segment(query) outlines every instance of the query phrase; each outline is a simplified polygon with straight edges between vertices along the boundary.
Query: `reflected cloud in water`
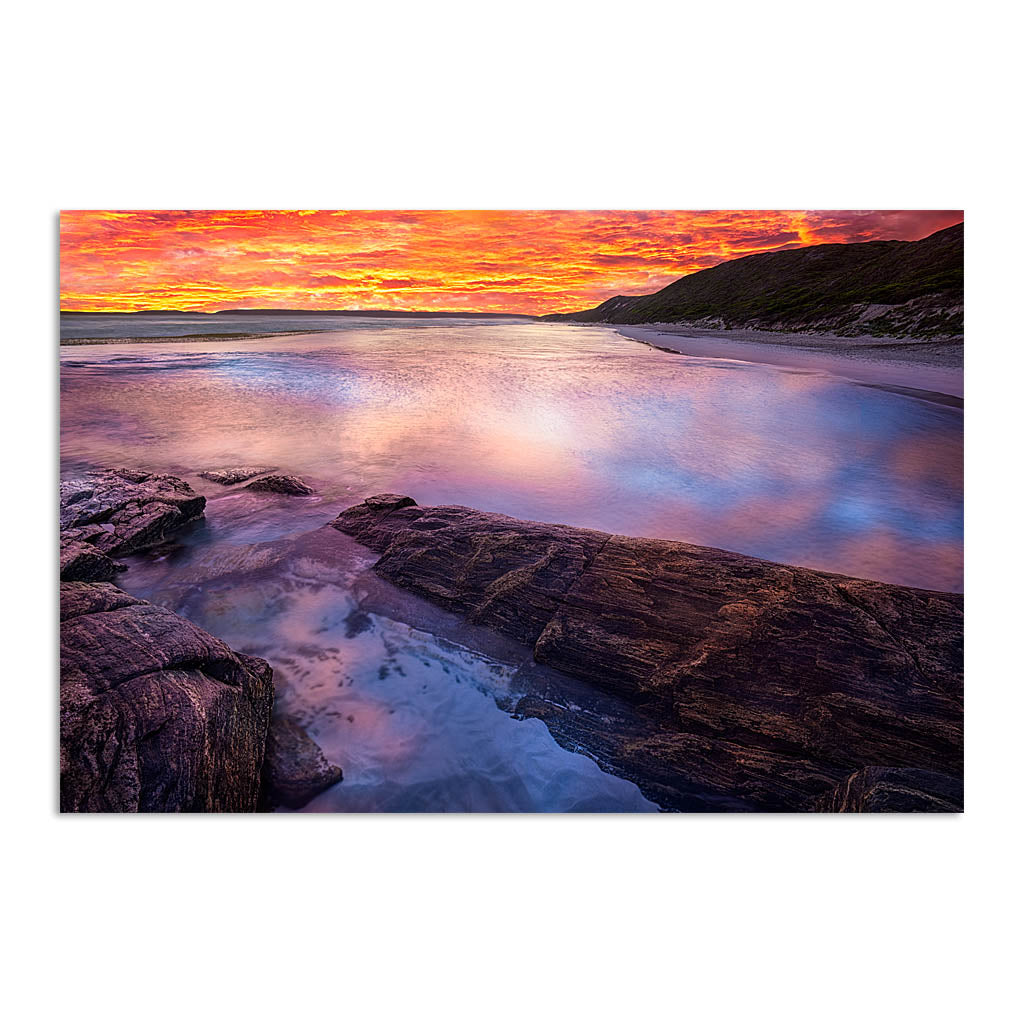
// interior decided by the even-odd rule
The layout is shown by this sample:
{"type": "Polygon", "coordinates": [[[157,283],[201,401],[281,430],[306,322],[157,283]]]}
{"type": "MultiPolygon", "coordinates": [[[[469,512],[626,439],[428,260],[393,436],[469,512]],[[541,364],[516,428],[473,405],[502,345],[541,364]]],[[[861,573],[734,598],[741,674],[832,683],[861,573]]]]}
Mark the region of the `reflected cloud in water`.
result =
{"type": "MultiPolygon", "coordinates": [[[[410,492],[421,503],[458,503],[530,518],[715,546],[790,563],[935,589],[962,589],[962,411],[816,373],[793,372],[737,361],[680,356],[632,344],[610,331],[537,324],[406,326],[391,324],[364,330],[261,340],[67,349],[62,362],[62,454],[68,468],[90,464],[134,464],[189,475],[213,466],[247,463],[275,464],[315,480],[323,501],[309,513],[323,522],[344,505],[376,491],[410,492]]],[[[306,515],[285,501],[266,511],[265,537],[306,515]]]]}

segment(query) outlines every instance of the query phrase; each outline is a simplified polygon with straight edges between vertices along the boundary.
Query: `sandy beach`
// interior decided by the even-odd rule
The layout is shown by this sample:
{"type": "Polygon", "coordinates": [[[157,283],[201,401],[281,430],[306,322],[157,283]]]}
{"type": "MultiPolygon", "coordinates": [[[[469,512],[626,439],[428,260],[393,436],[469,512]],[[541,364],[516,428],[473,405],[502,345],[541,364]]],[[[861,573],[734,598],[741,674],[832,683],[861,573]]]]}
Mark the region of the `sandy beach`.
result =
{"type": "Polygon", "coordinates": [[[847,338],[824,335],[777,333],[752,330],[707,330],[676,324],[652,324],[643,326],[609,325],[624,337],[665,350],[692,356],[740,360],[829,373],[872,386],[912,393],[921,392],[920,397],[945,396],[963,400],[963,342],[911,339],[888,339],[869,336],[847,338]]]}

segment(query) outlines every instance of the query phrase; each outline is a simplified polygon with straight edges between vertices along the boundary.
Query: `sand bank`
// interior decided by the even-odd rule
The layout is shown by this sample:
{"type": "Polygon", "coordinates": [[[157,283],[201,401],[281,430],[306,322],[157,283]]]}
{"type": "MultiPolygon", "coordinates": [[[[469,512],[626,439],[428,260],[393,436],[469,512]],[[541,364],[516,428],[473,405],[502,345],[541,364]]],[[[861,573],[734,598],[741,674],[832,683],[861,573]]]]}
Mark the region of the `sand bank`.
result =
{"type": "Polygon", "coordinates": [[[608,325],[627,338],[662,349],[692,356],[740,360],[829,373],[870,385],[935,395],[963,399],[963,343],[954,341],[909,339],[886,339],[868,336],[849,338],[824,335],[778,333],[749,330],[705,330],[674,324],[608,325]]]}

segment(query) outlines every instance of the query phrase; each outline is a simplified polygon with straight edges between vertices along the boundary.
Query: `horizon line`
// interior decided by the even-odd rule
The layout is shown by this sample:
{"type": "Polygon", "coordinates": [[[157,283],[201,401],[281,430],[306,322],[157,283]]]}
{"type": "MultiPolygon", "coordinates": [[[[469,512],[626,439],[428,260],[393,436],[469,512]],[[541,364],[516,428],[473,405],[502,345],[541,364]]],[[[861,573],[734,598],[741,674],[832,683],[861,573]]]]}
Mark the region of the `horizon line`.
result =
{"type": "Polygon", "coordinates": [[[318,309],[291,307],[262,307],[244,306],[210,311],[192,309],[147,307],[139,310],[76,309],[59,309],[60,315],[137,315],[174,313],[211,316],[234,313],[281,313],[315,315],[330,314],[346,314],[355,315],[378,314],[428,316],[434,315],[443,316],[518,317],[534,319],[546,314],[521,313],[504,311],[410,309],[391,309],[384,307],[361,309],[351,307],[318,309]]]}

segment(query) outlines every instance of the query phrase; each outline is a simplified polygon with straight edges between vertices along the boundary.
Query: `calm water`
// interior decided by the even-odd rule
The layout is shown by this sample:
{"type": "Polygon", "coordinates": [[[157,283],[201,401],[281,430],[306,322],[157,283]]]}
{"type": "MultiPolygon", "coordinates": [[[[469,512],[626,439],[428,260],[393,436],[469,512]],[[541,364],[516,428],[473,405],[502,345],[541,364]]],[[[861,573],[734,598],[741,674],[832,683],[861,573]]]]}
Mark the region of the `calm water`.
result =
{"type": "MultiPolygon", "coordinates": [[[[320,315],[303,314],[299,315],[254,313],[224,313],[216,314],[163,312],[151,314],[90,314],[62,315],[60,319],[60,339],[175,337],[195,335],[263,333],[276,331],[373,330],[382,325],[381,317],[342,316],[328,313],[320,315]]],[[[491,319],[475,316],[471,318],[406,318],[398,322],[407,328],[418,326],[479,324],[484,323],[506,324],[510,322],[529,323],[527,319],[504,317],[491,319]]]]}
{"type": "Polygon", "coordinates": [[[210,499],[205,520],[170,550],[134,560],[124,588],[174,607],[235,645],[271,659],[286,703],[346,771],[346,781],[314,802],[312,809],[651,809],[633,786],[602,772],[587,757],[559,749],[540,723],[509,718],[527,651],[484,651],[484,640],[452,641],[456,624],[438,619],[368,573],[372,558],[339,534],[296,541],[366,495],[385,490],[411,494],[420,504],[457,503],[527,518],[711,545],[789,563],[928,588],[962,589],[962,411],[814,372],[670,354],[627,341],[610,329],[558,325],[359,321],[340,331],[256,340],[75,347],[61,350],[62,471],[67,475],[94,465],[128,465],[180,474],[210,499]],[[261,496],[200,481],[198,471],[237,464],[272,464],[303,477],[319,491],[312,499],[261,496]]]}

